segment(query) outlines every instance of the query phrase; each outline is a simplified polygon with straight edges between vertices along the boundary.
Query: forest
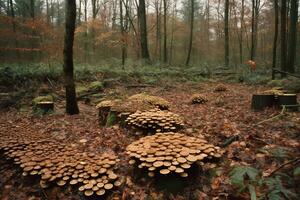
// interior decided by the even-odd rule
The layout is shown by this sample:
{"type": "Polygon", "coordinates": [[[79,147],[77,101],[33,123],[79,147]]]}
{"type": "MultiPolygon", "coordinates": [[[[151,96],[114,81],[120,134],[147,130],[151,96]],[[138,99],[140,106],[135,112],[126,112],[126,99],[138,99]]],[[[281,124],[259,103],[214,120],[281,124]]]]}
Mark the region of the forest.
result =
{"type": "Polygon", "coordinates": [[[0,0],[0,200],[157,200],[300,200],[300,35],[299,0],[0,0]]]}

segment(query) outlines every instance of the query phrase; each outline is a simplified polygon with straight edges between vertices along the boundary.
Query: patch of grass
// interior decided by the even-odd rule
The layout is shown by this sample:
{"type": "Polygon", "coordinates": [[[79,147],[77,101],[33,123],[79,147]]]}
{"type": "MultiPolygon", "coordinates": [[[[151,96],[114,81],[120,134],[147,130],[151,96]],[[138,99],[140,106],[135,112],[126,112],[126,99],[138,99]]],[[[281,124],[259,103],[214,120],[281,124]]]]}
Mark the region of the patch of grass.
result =
{"type": "MultiPolygon", "coordinates": [[[[154,85],[164,83],[165,81],[178,82],[199,82],[203,81],[210,76],[209,68],[206,66],[192,67],[188,68],[179,66],[144,65],[134,63],[126,65],[124,68],[118,64],[104,63],[103,64],[91,65],[85,64],[87,65],[79,64],[75,65],[74,69],[75,73],[75,80],[78,82],[93,82],[91,87],[101,87],[104,86],[98,83],[103,83],[107,79],[113,80],[114,79],[123,84],[149,84],[154,85]]],[[[11,88],[26,87],[36,88],[43,82],[48,82],[49,80],[60,84],[63,82],[62,69],[62,64],[56,64],[49,65],[43,64],[26,64],[22,65],[16,64],[0,64],[0,84],[11,88]]]]}
{"type": "Polygon", "coordinates": [[[269,85],[267,86],[274,87],[281,87],[286,90],[297,92],[300,92],[300,79],[291,77],[290,78],[284,79],[280,79],[272,80],[267,83],[269,85]]]}

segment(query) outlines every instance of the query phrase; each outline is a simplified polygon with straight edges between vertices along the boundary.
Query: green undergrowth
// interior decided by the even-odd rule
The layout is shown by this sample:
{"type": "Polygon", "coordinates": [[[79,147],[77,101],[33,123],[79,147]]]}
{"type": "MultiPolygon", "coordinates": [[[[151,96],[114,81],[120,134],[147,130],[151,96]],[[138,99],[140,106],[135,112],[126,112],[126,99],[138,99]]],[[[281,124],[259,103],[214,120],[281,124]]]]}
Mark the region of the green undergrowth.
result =
{"type": "Polygon", "coordinates": [[[230,171],[230,175],[229,173],[231,183],[237,190],[236,196],[246,191],[249,195],[251,200],[258,200],[267,199],[271,200],[292,199],[298,199],[299,195],[299,187],[298,185],[299,181],[300,167],[295,167],[288,172],[283,173],[279,172],[273,175],[263,177],[262,172],[255,168],[248,166],[236,166],[230,171]]]}
{"type": "MultiPolygon", "coordinates": [[[[143,84],[155,85],[158,84],[172,82],[201,82],[209,78],[209,73],[206,68],[197,67],[191,68],[170,66],[152,65],[138,65],[134,64],[126,66],[114,65],[105,63],[107,64],[88,65],[86,64],[76,64],[74,68],[75,72],[75,78],[77,82],[91,82],[100,81],[106,84],[112,84],[119,83],[124,85],[143,84]]],[[[40,83],[51,82],[51,84],[59,84],[63,83],[62,70],[62,65],[58,64],[54,64],[50,65],[46,64],[25,64],[21,65],[17,64],[0,64],[0,84],[9,88],[30,87],[37,87],[40,83]]]]}
{"type": "MultiPolygon", "coordinates": [[[[219,80],[230,83],[236,83],[238,82],[253,85],[258,85],[267,84],[271,86],[283,86],[292,89],[300,90],[300,80],[291,78],[278,81],[271,81],[271,73],[267,66],[259,68],[256,72],[251,73],[248,68],[243,65],[234,67],[226,68],[216,65],[210,65],[206,63],[199,64],[192,66],[168,66],[160,64],[145,65],[135,62],[130,62],[126,65],[122,66],[117,62],[104,62],[100,64],[91,65],[87,64],[75,64],[75,80],[80,84],[87,82],[95,82],[99,81],[103,83],[103,87],[107,86],[109,87],[116,84],[129,85],[137,85],[141,84],[154,85],[161,85],[165,86],[172,85],[175,83],[197,83],[210,80],[219,80]]],[[[63,83],[62,70],[62,64],[44,64],[40,63],[30,64],[8,64],[2,63],[0,66],[0,85],[9,88],[37,88],[42,83],[61,84],[63,83]]]]}

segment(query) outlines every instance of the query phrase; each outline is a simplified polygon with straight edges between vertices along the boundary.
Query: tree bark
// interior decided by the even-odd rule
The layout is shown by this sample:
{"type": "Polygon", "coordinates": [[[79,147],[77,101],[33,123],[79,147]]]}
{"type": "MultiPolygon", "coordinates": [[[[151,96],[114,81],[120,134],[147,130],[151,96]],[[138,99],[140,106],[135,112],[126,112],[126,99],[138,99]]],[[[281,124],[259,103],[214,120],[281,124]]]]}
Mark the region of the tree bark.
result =
{"type": "Polygon", "coordinates": [[[240,27],[241,25],[240,30],[240,41],[239,45],[240,55],[240,62],[242,65],[243,61],[243,38],[244,22],[245,6],[245,0],[242,0],[241,16],[241,22],[239,23],[241,23],[240,27]]]}
{"type": "Polygon", "coordinates": [[[14,9],[13,2],[14,1],[10,0],[9,1],[10,7],[9,5],[10,9],[10,14],[13,19],[12,25],[13,27],[13,32],[16,33],[16,29],[15,18],[15,13],[14,9]]]}
{"type": "Polygon", "coordinates": [[[124,70],[124,67],[126,59],[126,54],[125,35],[124,23],[123,18],[123,7],[122,0],[119,0],[120,17],[120,21],[121,37],[121,49],[122,65],[124,70]]]}
{"type": "Polygon", "coordinates": [[[225,52],[225,67],[228,68],[229,66],[229,0],[225,0],[225,19],[224,17],[225,23],[224,27],[225,39],[225,46],[224,44],[225,52]]]}
{"type": "Polygon", "coordinates": [[[193,39],[194,23],[194,0],[191,0],[191,9],[190,13],[191,11],[190,16],[191,14],[190,18],[191,16],[190,23],[190,31],[189,44],[187,57],[185,65],[188,66],[190,62],[190,60],[192,49],[193,39]]]}
{"type": "Polygon", "coordinates": [[[164,50],[163,59],[164,63],[167,63],[167,3],[166,1],[168,0],[163,0],[164,12],[164,50]]]}
{"type": "Polygon", "coordinates": [[[169,53],[170,51],[169,60],[169,65],[173,64],[172,63],[173,56],[174,46],[174,36],[176,24],[177,12],[177,0],[175,0],[174,3],[173,9],[172,20],[172,31],[171,36],[170,49],[169,53]]]}
{"type": "Polygon", "coordinates": [[[155,51],[155,55],[156,59],[160,61],[161,59],[161,12],[160,14],[161,6],[161,0],[155,0],[155,5],[156,21],[156,36],[155,51]]]}
{"type": "MultiPolygon", "coordinates": [[[[286,22],[287,14],[287,1],[285,0],[281,0],[281,69],[282,71],[286,71],[287,69],[287,64],[286,66],[287,58],[287,42],[286,38],[287,32],[287,20],[286,22]]],[[[282,77],[284,77],[287,75],[283,74],[282,73],[282,77]]]]}
{"type": "Polygon", "coordinates": [[[251,60],[255,60],[256,56],[257,42],[257,38],[258,24],[259,8],[260,4],[260,0],[252,0],[252,13],[251,32],[251,53],[250,58],[251,60]]]}
{"type": "Polygon", "coordinates": [[[87,28],[88,24],[87,26],[87,0],[84,0],[84,19],[85,25],[84,40],[84,59],[87,64],[88,56],[88,49],[87,34],[87,30],[88,32],[87,28]]]}
{"type": "Polygon", "coordinates": [[[273,45],[273,53],[272,74],[272,80],[276,79],[275,78],[275,74],[274,69],[276,68],[277,54],[277,48],[278,32],[279,17],[278,0],[274,0],[275,14],[275,29],[273,45]]]}
{"type": "MultiPolygon", "coordinates": [[[[99,8],[98,4],[98,0],[93,0],[91,1],[92,5],[92,14],[93,24],[94,24],[95,21],[98,13],[99,8]]],[[[94,27],[92,24],[91,31],[91,36],[92,41],[91,43],[92,47],[92,51],[94,58],[95,56],[96,47],[95,42],[96,44],[95,39],[95,31],[94,27]]]]}
{"type": "Polygon", "coordinates": [[[49,0],[46,0],[46,16],[48,26],[50,23],[50,13],[49,4],[49,0]]]}
{"type": "Polygon", "coordinates": [[[145,0],[139,0],[138,13],[139,18],[140,32],[140,37],[141,51],[141,55],[143,60],[149,63],[150,61],[150,57],[148,47],[147,29],[146,15],[145,0]]]}
{"type": "Polygon", "coordinates": [[[298,13],[298,6],[299,0],[293,0],[292,2],[291,0],[290,18],[289,37],[288,56],[287,67],[287,71],[291,73],[294,73],[295,71],[295,60],[296,54],[297,36],[297,31],[298,13]]]}
{"type": "Polygon", "coordinates": [[[64,61],[63,69],[66,93],[66,113],[71,115],[79,113],[79,109],[77,104],[75,86],[74,82],[73,61],[73,47],[74,37],[76,18],[76,0],[66,0],[66,6],[65,27],[64,49],[63,51],[64,61]]]}
{"type": "Polygon", "coordinates": [[[81,10],[82,0],[79,0],[78,14],[78,20],[77,21],[78,25],[81,25],[81,18],[82,14],[81,10]]]}
{"type": "Polygon", "coordinates": [[[30,0],[30,15],[33,20],[35,17],[35,0],[30,0]]]}

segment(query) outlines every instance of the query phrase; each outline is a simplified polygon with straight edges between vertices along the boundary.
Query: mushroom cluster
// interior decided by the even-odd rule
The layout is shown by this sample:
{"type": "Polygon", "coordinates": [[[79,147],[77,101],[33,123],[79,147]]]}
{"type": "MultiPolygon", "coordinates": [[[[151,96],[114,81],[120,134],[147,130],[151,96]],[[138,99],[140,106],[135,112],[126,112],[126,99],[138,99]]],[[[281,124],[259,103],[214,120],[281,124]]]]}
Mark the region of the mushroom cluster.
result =
{"type": "Polygon", "coordinates": [[[146,168],[148,171],[148,175],[151,177],[158,173],[165,175],[173,173],[178,174],[182,177],[188,177],[188,169],[194,164],[203,165],[208,162],[212,162],[215,158],[219,158],[222,156],[223,152],[221,148],[208,143],[204,138],[192,137],[187,136],[183,134],[177,133],[169,132],[167,133],[158,133],[154,135],[144,137],[139,140],[134,142],[127,147],[127,153],[130,157],[129,164],[137,164],[139,169],[146,168]]]}
{"type": "Polygon", "coordinates": [[[176,131],[180,129],[184,126],[183,120],[179,117],[180,116],[169,111],[163,111],[159,109],[155,108],[147,111],[141,112],[143,111],[138,111],[133,114],[129,115],[127,119],[125,121],[128,126],[147,131],[148,132],[158,132],[156,133],[163,132],[176,131]]]}
{"type": "Polygon", "coordinates": [[[114,187],[120,186],[121,182],[118,177],[113,171],[114,167],[119,160],[114,154],[105,154],[99,155],[92,153],[83,152],[79,150],[76,145],[68,145],[49,139],[42,139],[34,141],[27,141],[23,139],[15,140],[10,139],[10,140],[0,143],[0,150],[4,151],[6,158],[11,159],[23,169],[23,176],[32,175],[40,176],[40,184],[42,188],[46,188],[51,184],[55,183],[59,186],[64,186],[68,184],[78,186],[80,192],[83,192],[85,196],[90,196],[94,194],[101,196],[114,187]]]}
{"type": "Polygon", "coordinates": [[[157,108],[161,110],[168,110],[170,106],[170,103],[164,99],[160,97],[148,95],[143,93],[139,94],[136,94],[126,99],[122,100],[118,99],[119,100],[106,100],[101,102],[96,106],[99,112],[99,119],[100,125],[107,125],[110,117],[112,115],[116,118],[115,123],[117,123],[117,122],[122,124],[127,117],[131,114],[135,113],[137,111],[146,111],[152,109],[157,108]]]}
{"type": "Polygon", "coordinates": [[[156,107],[162,110],[168,110],[170,106],[170,103],[164,99],[160,97],[156,96],[148,95],[144,93],[142,93],[133,95],[131,97],[127,98],[132,101],[138,101],[143,102],[156,107]]]}
{"type": "Polygon", "coordinates": [[[194,104],[203,104],[207,102],[208,101],[206,97],[200,94],[194,94],[193,96],[192,94],[191,102],[194,104]]]}

